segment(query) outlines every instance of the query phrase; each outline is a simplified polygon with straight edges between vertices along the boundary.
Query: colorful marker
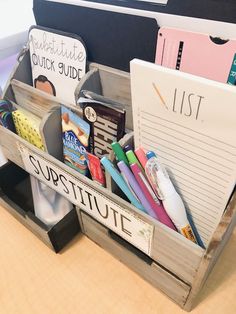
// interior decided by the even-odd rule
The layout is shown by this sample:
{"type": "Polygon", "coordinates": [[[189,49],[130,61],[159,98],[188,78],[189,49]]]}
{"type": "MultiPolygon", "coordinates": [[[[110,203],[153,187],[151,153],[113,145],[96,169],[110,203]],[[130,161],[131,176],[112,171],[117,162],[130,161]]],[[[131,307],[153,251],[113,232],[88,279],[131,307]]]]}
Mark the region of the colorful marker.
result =
{"type": "Polygon", "coordinates": [[[145,167],[147,160],[148,160],[144,151],[142,148],[139,148],[135,150],[135,154],[137,157],[139,161],[143,168],[144,170],[145,168],[145,167]]]}
{"type": "Polygon", "coordinates": [[[135,193],[148,214],[154,218],[158,219],[157,218],[157,216],[155,212],[152,208],[150,204],[144,194],[141,188],[135,178],[129,167],[122,161],[119,161],[117,165],[120,170],[122,174],[126,179],[129,183],[135,193]]]}
{"type": "Polygon", "coordinates": [[[160,203],[158,204],[155,202],[152,196],[148,187],[149,186],[148,182],[137,164],[133,164],[130,166],[133,173],[145,196],[152,208],[155,212],[158,218],[158,220],[170,228],[176,231],[176,229],[173,223],[170,218],[167,214],[164,208],[160,203]]]}
{"type": "Polygon", "coordinates": [[[145,212],[145,210],[143,206],[134,196],[127,185],[119,171],[117,170],[113,164],[108,158],[104,156],[104,157],[101,158],[101,162],[104,167],[108,172],[111,176],[112,178],[119,187],[127,197],[134,206],[141,210],[145,212]]]}
{"type": "Polygon", "coordinates": [[[111,145],[112,148],[115,154],[117,160],[120,161],[124,161],[128,167],[129,165],[129,163],[125,153],[124,152],[121,146],[118,142],[113,142],[111,145]]]}
{"type": "Polygon", "coordinates": [[[138,164],[140,168],[142,167],[137,158],[132,150],[130,150],[126,152],[126,155],[129,162],[129,165],[134,164],[134,163],[138,164]]]}

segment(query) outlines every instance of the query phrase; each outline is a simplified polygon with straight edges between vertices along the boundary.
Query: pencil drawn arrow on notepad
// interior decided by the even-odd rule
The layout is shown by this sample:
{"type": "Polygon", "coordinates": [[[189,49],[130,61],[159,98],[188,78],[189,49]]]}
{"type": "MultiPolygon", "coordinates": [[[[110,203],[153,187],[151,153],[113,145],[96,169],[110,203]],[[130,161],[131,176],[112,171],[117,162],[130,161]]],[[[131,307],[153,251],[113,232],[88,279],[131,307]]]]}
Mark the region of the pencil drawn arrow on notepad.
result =
{"type": "Polygon", "coordinates": [[[168,111],[168,108],[165,101],[156,85],[154,84],[156,83],[152,83],[152,85],[154,89],[161,101],[161,103],[168,111]]]}

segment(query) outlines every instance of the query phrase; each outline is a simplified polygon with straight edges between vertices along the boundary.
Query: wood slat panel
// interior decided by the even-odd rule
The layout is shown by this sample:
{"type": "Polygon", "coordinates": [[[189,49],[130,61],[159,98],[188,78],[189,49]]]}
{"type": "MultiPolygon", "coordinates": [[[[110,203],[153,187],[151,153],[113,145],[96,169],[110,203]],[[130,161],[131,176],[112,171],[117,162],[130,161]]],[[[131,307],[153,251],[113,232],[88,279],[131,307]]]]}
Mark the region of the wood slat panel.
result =
{"type": "Polygon", "coordinates": [[[190,310],[193,306],[196,297],[201,290],[206,280],[211,272],[219,257],[226,245],[236,225],[236,194],[234,193],[229,203],[219,224],[216,230],[213,235],[212,240],[211,240],[202,260],[198,268],[197,274],[193,283],[192,289],[185,307],[186,310],[190,310]]]}
{"type": "Polygon", "coordinates": [[[126,72],[109,67],[101,65],[95,63],[91,63],[90,66],[90,70],[94,69],[94,68],[99,70],[99,73],[101,82],[103,95],[104,96],[113,100],[124,104],[131,105],[131,100],[130,77],[130,73],[126,72]]]}
{"type": "Polygon", "coordinates": [[[20,142],[47,160],[53,163],[57,166],[67,171],[69,170],[71,174],[89,186],[98,191],[103,195],[115,202],[120,206],[128,210],[140,219],[153,225],[155,229],[151,253],[151,257],[165,267],[170,270],[186,282],[191,283],[195,275],[197,266],[200,262],[202,255],[203,257],[204,250],[199,247],[176,232],[171,230],[151,217],[135,208],[131,205],[116,195],[107,190],[107,193],[104,195],[104,189],[101,188],[92,181],[85,177],[80,175],[75,171],[54,158],[36,148],[22,139],[20,137],[6,129],[0,127],[0,144],[2,145],[3,151],[6,157],[21,167],[24,168],[23,162],[17,147],[17,142],[20,142]]]}
{"type": "Polygon", "coordinates": [[[191,284],[193,281],[198,269],[199,265],[204,254],[204,250],[200,247],[193,243],[189,240],[184,238],[181,234],[168,229],[167,227],[162,225],[162,229],[160,232],[160,227],[157,226],[155,229],[153,243],[152,253],[152,257],[162,265],[166,267],[171,271],[178,275],[182,279],[186,282],[191,284]]]}
{"type": "Polygon", "coordinates": [[[190,290],[190,287],[154,262],[150,265],[137,256],[131,252],[126,248],[108,236],[107,229],[86,214],[81,212],[82,221],[85,234],[91,239],[109,252],[125,264],[167,295],[171,299],[181,306],[185,304],[187,298],[190,290]]]}
{"type": "Polygon", "coordinates": [[[11,86],[13,90],[15,98],[17,104],[23,108],[33,113],[39,117],[43,117],[52,108],[56,106],[60,106],[61,102],[58,98],[55,97],[33,87],[17,80],[13,79],[11,82],[11,86]]]}
{"type": "MultiPolygon", "coordinates": [[[[133,124],[131,100],[130,77],[129,73],[115,69],[105,66],[93,63],[91,63],[90,66],[91,71],[95,71],[97,69],[99,73],[100,83],[99,81],[99,86],[101,85],[102,96],[117,102],[123,104],[126,111],[126,127],[131,130],[133,129],[133,124]]],[[[92,84],[90,90],[96,92],[96,90],[92,84]]],[[[88,82],[84,83],[84,86],[88,86],[88,82]]],[[[82,84],[81,89],[85,89],[82,84]]],[[[89,81],[89,75],[88,78],[89,81]]]]}

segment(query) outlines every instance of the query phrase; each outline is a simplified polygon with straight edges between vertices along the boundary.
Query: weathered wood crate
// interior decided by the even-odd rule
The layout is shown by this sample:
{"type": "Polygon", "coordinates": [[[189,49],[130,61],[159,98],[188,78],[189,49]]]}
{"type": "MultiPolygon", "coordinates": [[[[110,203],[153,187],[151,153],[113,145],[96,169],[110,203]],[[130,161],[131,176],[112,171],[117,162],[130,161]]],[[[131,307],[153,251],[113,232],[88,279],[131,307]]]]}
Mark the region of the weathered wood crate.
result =
{"type": "MultiPolygon", "coordinates": [[[[57,153],[61,151],[60,140],[61,134],[54,140],[59,146],[56,153],[46,153],[36,148],[8,130],[0,127],[0,143],[7,158],[11,161],[48,185],[67,198],[75,205],[83,233],[139,274],[187,311],[191,309],[195,298],[200,291],[205,281],[231,234],[236,222],[236,197],[234,193],[229,203],[208,247],[203,249],[136,208],[111,191],[114,187],[111,181],[107,188],[103,188],[64,164],[57,153]],[[48,171],[49,181],[44,178],[43,171],[48,171]]],[[[127,73],[94,64],[90,64],[90,70],[80,83],[76,92],[77,98],[83,88],[93,91],[124,104],[128,113],[127,128],[132,129],[131,107],[129,77],[127,73]]],[[[11,80],[14,79],[30,84],[29,69],[29,56],[26,52],[16,69],[5,93],[5,97],[15,101],[19,96],[20,89],[17,89],[17,82],[11,80]]],[[[57,99],[37,92],[38,97],[32,97],[35,102],[39,101],[48,109],[60,103],[57,99]]],[[[28,218],[20,215],[13,204],[5,199],[4,206],[20,221],[25,224],[28,218]]],[[[36,93],[33,89],[25,87],[25,97],[29,97],[30,93],[36,93]]],[[[130,140],[129,133],[121,142],[123,144],[130,140]]]]}
{"type": "MultiPolygon", "coordinates": [[[[58,253],[73,237],[80,232],[80,227],[75,207],[64,217],[58,223],[51,227],[45,224],[34,215],[34,209],[29,174],[11,162],[0,168],[0,191],[1,195],[0,202],[9,212],[30,230],[49,247],[58,253]]],[[[20,105],[22,107],[29,110],[41,118],[40,131],[45,150],[44,155],[49,154],[62,161],[62,141],[58,134],[61,134],[61,127],[58,122],[60,119],[60,109],[58,101],[52,98],[42,97],[40,93],[36,95],[31,94],[31,90],[30,86],[25,84],[26,90],[24,91],[18,86],[22,81],[31,84],[29,59],[27,53],[27,58],[23,58],[21,63],[17,64],[13,72],[13,77],[21,79],[19,81],[9,78],[9,84],[7,85],[5,97],[20,105]]],[[[16,142],[23,140],[17,136],[14,140],[10,135],[8,143],[6,142],[5,154],[9,161],[15,161],[9,156],[9,152],[13,155],[19,155],[18,148],[14,147],[13,141],[16,142]]],[[[5,130],[1,127],[0,138],[3,139],[5,130]]]]}

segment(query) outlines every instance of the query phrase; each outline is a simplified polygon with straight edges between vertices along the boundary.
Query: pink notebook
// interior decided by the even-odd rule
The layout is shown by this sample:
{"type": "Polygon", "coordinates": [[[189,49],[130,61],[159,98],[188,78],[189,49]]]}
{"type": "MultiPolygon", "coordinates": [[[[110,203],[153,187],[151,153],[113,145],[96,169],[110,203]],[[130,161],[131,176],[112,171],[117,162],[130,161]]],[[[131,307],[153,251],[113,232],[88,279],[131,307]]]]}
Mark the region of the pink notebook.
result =
{"type": "Polygon", "coordinates": [[[189,32],[188,31],[163,27],[159,29],[155,64],[156,63],[166,67],[175,69],[210,79],[226,83],[229,81],[229,77],[233,75],[234,77],[233,68],[236,63],[235,59],[236,49],[236,40],[227,40],[229,41],[218,40],[216,44],[208,34],[189,32]]]}

